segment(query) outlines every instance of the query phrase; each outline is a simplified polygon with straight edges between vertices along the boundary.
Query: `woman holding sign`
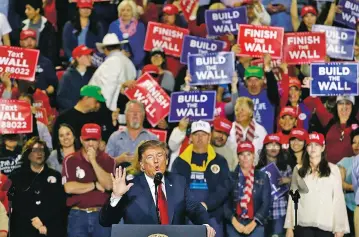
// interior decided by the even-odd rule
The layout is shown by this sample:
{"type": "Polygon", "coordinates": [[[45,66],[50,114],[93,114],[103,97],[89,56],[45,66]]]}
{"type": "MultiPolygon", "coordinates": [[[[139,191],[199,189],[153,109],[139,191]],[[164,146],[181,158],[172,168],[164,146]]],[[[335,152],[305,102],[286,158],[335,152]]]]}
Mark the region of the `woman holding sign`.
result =
{"type": "Polygon", "coordinates": [[[255,150],[253,144],[249,142],[244,142],[239,144],[238,143],[237,151],[239,164],[234,172],[231,176],[232,180],[228,200],[224,207],[224,214],[226,219],[229,223],[227,225],[227,237],[265,237],[264,225],[269,213],[271,189],[268,177],[265,173],[254,168],[254,154],[255,150]]]}
{"type": "Polygon", "coordinates": [[[307,142],[306,151],[303,156],[303,160],[301,165],[297,165],[293,173],[293,179],[291,188],[293,191],[298,190],[300,194],[298,213],[297,226],[295,226],[294,211],[294,206],[292,200],[289,201],[287,211],[285,226],[287,230],[286,237],[291,237],[295,236],[302,237],[343,237],[345,233],[349,233],[349,225],[342,186],[341,175],[338,167],[326,160],[326,147],[325,140],[323,135],[316,132],[308,135],[307,142]],[[302,179],[303,184],[296,182],[302,179]]]}
{"type": "MultiPolygon", "coordinates": [[[[292,169],[289,164],[286,156],[282,148],[281,141],[281,137],[275,134],[271,134],[266,136],[263,142],[264,146],[261,152],[258,164],[256,168],[261,169],[263,168],[267,170],[268,165],[274,164],[274,169],[278,169],[280,175],[278,180],[273,180],[277,182],[270,185],[276,187],[272,189],[272,200],[270,209],[269,214],[269,219],[265,227],[266,236],[270,237],[273,236],[282,236],[285,234],[284,227],[283,229],[286,213],[286,209],[288,201],[288,195],[286,195],[288,191],[288,185],[291,181],[292,169]]],[[[271,173],[268,167],[268,171],[265,171],[271,173]]]]}

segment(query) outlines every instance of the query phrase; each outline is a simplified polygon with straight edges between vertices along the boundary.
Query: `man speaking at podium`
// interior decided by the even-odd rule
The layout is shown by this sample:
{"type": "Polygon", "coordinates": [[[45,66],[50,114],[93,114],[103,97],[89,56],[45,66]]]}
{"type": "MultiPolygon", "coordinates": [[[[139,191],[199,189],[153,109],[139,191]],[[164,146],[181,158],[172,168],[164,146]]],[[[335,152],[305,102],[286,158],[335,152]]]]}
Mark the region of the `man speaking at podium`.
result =
{"type": "Polygon", "coordinates": [[[207,228],[207,237],[214,237],[215,233],[214,229],[208,225],[209,221],[209,217],[206,210],[200,203],[195,201],[191,197],[184,177],[174,174],[166,173],[163,175],[166,169],[167,163],[167,148],[165,143],[159,141],[151,140],[143,143],[138,149],[138,157],[141,169],[144,173],[135,178],[132,183],[126,184],[126,170],[121,168],[116,169],[116,173],[112,176],[113,190],[110,200],[103,207],[100,214],[100,224],[104,226],[110,226],[117,223],[123,218],[125,224],[144,224],[181,225],[185,224],[185,217],[187,217],[195,224],[200,225],[204,224],[207,228]]]}

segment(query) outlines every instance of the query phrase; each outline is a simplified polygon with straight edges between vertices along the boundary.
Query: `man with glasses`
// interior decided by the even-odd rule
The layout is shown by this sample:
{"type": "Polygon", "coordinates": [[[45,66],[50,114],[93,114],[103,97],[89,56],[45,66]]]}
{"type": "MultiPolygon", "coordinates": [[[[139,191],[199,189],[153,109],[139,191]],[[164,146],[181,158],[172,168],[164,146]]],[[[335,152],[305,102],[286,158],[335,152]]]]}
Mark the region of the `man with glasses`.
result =
{"type": "Polygon", "coordinates": [[[193,223],[198,225],[207,224],[207,236],[211,237],[215,236],[215,231],[208,224],[208,214],[200,203],[193,200],[187,187],[185,178],[175,174],[169,173],[165,173],[168,160],[167,157],[168,150],[166,144],[162,142],[154,140],[150,140],[141,144],[138,149],[138,159],[143,173],[135,178],[132,183],[126,184],[126,169],[118,168],[112,178],[113,186],[113,191],[110,199],[106,204],[101,211],[100,222],[103,226],[110,226],[118,223],[123,218],[125,224],[144,224],[181,225],[185,224],[185,216],[189,217],[193,223]],[[159,216],[157,216],[156,209],[155,185],[154,176],[159,172],[166,175],[162,177],[161,182],[158,186],[158,208],[159,216]]]}
{"type": "Polygon", "coordinates": [[[136,100],[130,100],[126,105],[125,111],[126,123],[126,129],[122,131],[117,131],[112,134],[109,140],[106,148],[106,152],[112,157],[113,157],[117,164],[127,167],[132,162],[134,158],[134,154],[137,147],[142,141],[149,140],[158,140],[156,136],[143,128],[143,123],[145,116],[145,109],[142,103],[136,100]]]}
{"type": "Polygon", "coordinates": [[[100,226],[98,222],[99,212],[102,206],[110,196],[106,191],[112,190],[111,174],[115,169],[115,162],[109,155],[99,150],[101,138],[101,128],[98,124],[89,123],[82,126],[80,141],[81,139],[82,149],[66,158],[63,164],[62,180],[66,193],[70,195],[67,199],[67,204],[71,209],[68,218],[68,237],[87,237],[91,236],[108,237],[111,235],[111,228],[107,228],[100,226]]]}
{"type": "Polygon", "coordinates": [[[229,173],[229,170],[227,160],[222,156],[216,153],[214,147],[210,144],[211,138],[211,128],[209,123],[201,120],[193,123],[192,122],[190,139],[191,143],[180,155],[174,162],[172,168],[172,172],[177,173],[185,177],[191,192],[195,197],[196,201],[202,202],[203,206],[207,209],[210,215],[210,223],[216,231],[218,237],[224,236],[223,225],[223,214],[222,205],[226,197],[226,193],[218,192],[218,188],[224,186],[229,173]]]}

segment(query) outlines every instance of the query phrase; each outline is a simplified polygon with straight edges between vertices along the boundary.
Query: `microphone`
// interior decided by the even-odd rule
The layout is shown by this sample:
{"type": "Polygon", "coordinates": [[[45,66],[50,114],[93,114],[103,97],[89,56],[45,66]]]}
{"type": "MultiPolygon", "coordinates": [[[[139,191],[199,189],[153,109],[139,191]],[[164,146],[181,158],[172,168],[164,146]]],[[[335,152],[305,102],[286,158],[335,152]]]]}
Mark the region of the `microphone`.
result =
{"type": "Polygon", "coordinates": [[[160,215],[158,205],[158,185],[160,185],[162,181],[163,175],[161,172],[157,172],[154,177],[155,191],[156,210],[158,222],[158,224],[161,224],[160,217],[160,215]]]}
{"type": "Polygon", "coordinates": [[[297,225],[297,219],[298,207],[299,199],[301,198],[300,193],[302,194],[306,194],[310,191],[309,190],[305,182],[298,172],[298,168],[296,166],[293,171],[291,187],[290,188],[289,194],[291,197],[294,204],[295,220],[295,228],[297,225]]]}

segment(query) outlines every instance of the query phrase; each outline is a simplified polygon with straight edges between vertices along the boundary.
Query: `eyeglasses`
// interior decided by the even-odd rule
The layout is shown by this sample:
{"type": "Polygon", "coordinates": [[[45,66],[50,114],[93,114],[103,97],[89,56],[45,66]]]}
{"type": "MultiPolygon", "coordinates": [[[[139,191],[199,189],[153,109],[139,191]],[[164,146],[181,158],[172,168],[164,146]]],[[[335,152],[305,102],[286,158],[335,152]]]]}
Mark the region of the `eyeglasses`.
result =
{"type": "Polygon", "coordinates": [[[35,153],[44,153],[44,151],[45,153],[44,148],[32,148],[32,152],[35,153]]]}
{"type": "Polygon", "coordinates": [[[161,161],[165,159],[166,158],[166,154],[163,152],[162,152],[155,154],[151,154],[146,157],[147,162],[148,161],[151,161],[155,160],[156,157],[158,161],[161,161]]]}

